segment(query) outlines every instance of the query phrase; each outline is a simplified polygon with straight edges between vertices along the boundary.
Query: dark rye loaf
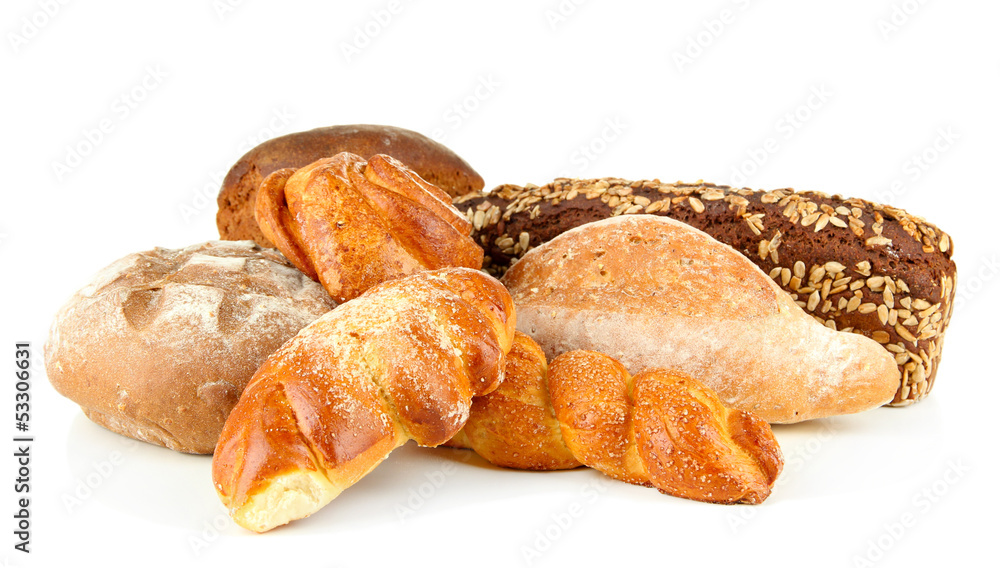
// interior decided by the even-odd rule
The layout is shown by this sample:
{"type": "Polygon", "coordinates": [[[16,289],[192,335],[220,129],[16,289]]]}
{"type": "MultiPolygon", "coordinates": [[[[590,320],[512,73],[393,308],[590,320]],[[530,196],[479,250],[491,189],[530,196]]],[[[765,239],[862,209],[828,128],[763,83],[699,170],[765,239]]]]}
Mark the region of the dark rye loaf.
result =
{"type": "Polygon", "coordinates": [[[902,381],[891,406],[906,406],[925,397],[932,389],[953,304],[956,272],[950,237],[935,226],[900,209],[856,199],[783,189],[762,191],[709,184],[662,183],[658,180],[631,181],[613,178],[579,180],[562,178],[542,187],[503,185],[490,192],[475,192],[456,198],[454,203],[475,225],[473,236],[486,250],[485,269],[498,277],[527,251],[574,227],[620,214],[651,213],[670,217],[692,225],[742,253],[773,278],[803,309],[830,328],[858,333],[874,339],[894,355],[902,381]]]}

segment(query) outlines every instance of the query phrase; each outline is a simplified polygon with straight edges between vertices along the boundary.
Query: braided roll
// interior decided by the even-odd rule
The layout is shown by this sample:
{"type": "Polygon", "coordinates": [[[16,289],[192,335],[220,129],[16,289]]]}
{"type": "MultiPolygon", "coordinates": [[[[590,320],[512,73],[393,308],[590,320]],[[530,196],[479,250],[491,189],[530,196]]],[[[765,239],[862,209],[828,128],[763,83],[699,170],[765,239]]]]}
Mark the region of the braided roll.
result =
{"type": "Polygon", "coordinates": [[[667,494],[706,502],[759,504],[766,499],[783,465],[781,451],[768,424],[754,413],[727,408],[711,390],[690,377],[663,369],[647,370],[631,376],[619,361],[597,352],[580,350],[563,353],[548,366],[543,351],[532,339],[518,331],[508,358],[505,381],[496,391],[475,400],[469,420],[451,445],[470,448],[495,465],[523,469],[550,470],[589,466],[613,478],[633,484],[651,486],[667,494]]]}
{"type": "Polygon", "coordinates": [[[513,341],[515,318],[511,297],[499,282],[481,272],[462,267],[424,272],[378,285],[351,302],[345,303],[313,322],[266,360],[250,382],[225,424],[213,460],[213,480],[219,496],[239,525],[259,533],[315,512],[371,470],[395,448],[411,439],[424,446],[435,446],[447,441],[461,429],[469,414],[472,397],[491,392],[502,381],[506,355],[513,341]]]}
{"type": "Polygon", "coordinates": [[[457,266],[480,269],[484,253],[470,237],[472,225],[452,206],[448,195],[390,156],[376,154],[367,161],[352,153],[342,152],[332,157],[319,160],[300,169],[284,168],[271,173],[261,184],[256,196],[255,215],[262,232],[301,271],[321,283],[337,302],[347,302],[377,283],[421,271],[457,266]]]}

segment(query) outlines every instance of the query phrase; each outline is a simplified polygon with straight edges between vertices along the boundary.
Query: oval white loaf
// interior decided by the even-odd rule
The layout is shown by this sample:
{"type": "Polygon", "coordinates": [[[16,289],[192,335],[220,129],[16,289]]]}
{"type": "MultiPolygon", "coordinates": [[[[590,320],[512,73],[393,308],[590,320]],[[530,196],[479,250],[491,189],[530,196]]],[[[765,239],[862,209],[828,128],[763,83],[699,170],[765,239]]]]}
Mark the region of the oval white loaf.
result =
{"type": "Polygon", "coordinates": [[[528,252],[502,277],[517,306],[517,329],[535,338],[550,359],[569,350],[586,349],[601,352],[620,360],[633,375],[647,368],[668,368],[687,373],[714,389],[727,405],[756,413],[770,423],[787,423],[827,416],[852,413],[874,408],[892,400],[900,375],[892,357],[878,343],[859,335],[834,331],[816,322],[756,266],[732,248],[683,223],[654,215],[632,215],[611,218],[577,227],[528,252]]]}
{"type": "Polygon", "coordinates": [[[56,314],[45,349],[45,366],[50,381],[56,390],[79,405],[92,421],[123,435],[188,453],[212,454],[225,420],[254,372],[267,357],[302,328],[337,305],[324,289],[292,266],[277,250],[262,248],[251,241],[213,241],[176,250],[160,248],[126,256],[100,271],[91,283],[80,290],[56,314]]]}

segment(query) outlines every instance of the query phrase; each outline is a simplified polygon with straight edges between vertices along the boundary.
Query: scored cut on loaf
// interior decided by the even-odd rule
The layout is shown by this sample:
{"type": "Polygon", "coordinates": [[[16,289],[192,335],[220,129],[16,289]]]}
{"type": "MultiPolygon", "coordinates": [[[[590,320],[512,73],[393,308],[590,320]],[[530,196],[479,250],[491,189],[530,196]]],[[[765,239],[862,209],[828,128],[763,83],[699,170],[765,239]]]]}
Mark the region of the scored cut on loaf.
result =
{"type": "Polygon", "coordinates": [[[633,374],[652,368],[664,368],[686,373],[716,391],[727,406],[756,413],[770,423],[786,423],[867,410],[891,401],[900,377],[894,359],[880,345],[864,336],[830,330],[808,315],[763,272],[734,249],[677,220],[649,215],[629,215],[598,221],[572,229],[525,254],[502,278],[514,299],[518,315],[518,329],[536,339],[550,359],[577,348],[601,352],[618,360],[633,374]]]}
{"type": "Polygon", "coordinates": [[[59,393],[80,405],[86,415],[94,422],[123,435],[187,453],[212,454],[226,418],[253,374],[267,357],[302,328],[337,305],[324,289],[292,266],[277,250],[262,248],[250,241],[214,241],[177,249],[160,248],[126,256],[100,271],[87,286],[78,291],[55,315],[45,348],[45,368],[50,382],[59,393]]]}
{"type": "Polygon", "coordinates": [[[526,251],[575,226],[618,215],[651,214],[677,219],[702,230],[745,255],[780,285],[801,307],[826,326],[865,335],[884,345],[897,362],[901,378],[892,406],[907,406],[930,394],[940,364],[944,338],[954,303],[956,267],[952,260],[953,242],[948,234],[922,218],[895,207],[858,199],[785,188],[766,191],[703,183],[663,183],[658,180],[590,179],[561,178],[542,186],[503,185],[490,192],[473,192],[454,201],[475,225],[474,237],[486,251],[484,269],[498,277],[526,251]]]}

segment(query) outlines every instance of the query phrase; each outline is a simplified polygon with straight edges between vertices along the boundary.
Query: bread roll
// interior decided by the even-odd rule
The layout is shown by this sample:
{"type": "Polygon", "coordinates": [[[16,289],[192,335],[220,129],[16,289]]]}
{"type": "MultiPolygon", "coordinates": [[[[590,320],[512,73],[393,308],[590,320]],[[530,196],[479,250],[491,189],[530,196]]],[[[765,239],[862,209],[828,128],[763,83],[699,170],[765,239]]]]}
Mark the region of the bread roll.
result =
{"type": "Polygon", "coordinates": [[[631,374],[658,367],[685,373],[716,391],[726,406],[752,412],[771,423],[785,423],[863,411],[891,401],[900,377],[893,358],[877,343],[860,335],[833,331],[810,317],[762,271],[732,248],[679,221],[650,215],[631,215],[612,218],[577,227],[528,252],[502,277],[516,304],[518,329],[536,339],[550,359],[570,350],[583,349],[600,352],[619,360],[631,374]]]}
{"type": "Polygon", "coordinates": [[[340,305],[299,332],[261,365],[225,424],[212,465],[213,480],[220,499],[238,524],[256,532],[266,531],[319,510],[383,461],[393,449],[412,439],[422,446],[440,446],[464,426],[473,398],[493,391],[503,379],[504,359],[513,342],[515,312],[510,296],[499,282],[478,270],[451,268],[419,273],[375,286],[360,297],[340,305]]]}
{"type": "Polygon", "coordinates": [[[829,328],[862,334],[882,344],[897,361],[901,380],[891,405],[905,406],[926,397],[932,389],[940,361],[945,331],[952,313],[956,271],[951,238],[938,227],[900,209],[859,199],[783,189],[763,191],[701,183],[661,183],[657,180],[630,181],[616,178],[592,179],[559,179],[542,187],[503,185],[488,194],[473,193],[454,201],[475,225],[474,237],[486,250],[485,270],[498,276],[528,249],[540,245],[567,230],[586,223],[623,214],[654,214],[680,220],[735,248],[775,280],[801,307],[829,328]]]}
{"type": "Polygon", "coordinates": [[[485,183],[468,163],[441,144],[416,132],[391,126],[369,125],[338,125],[290,134],[269,140],[250,150],[233,165],[224,180],[218,199],[217,225],[220,237],[225,240],[237,240],[250,239],[265,247],[274,246],[258,228],[254,215],[254,208],[258,186],[272,172],[285,168],[301,168],[316,161],[345,151],[357,154],[366,159],[376,154],[388,154],[406,164],[423,178],[453,196],[482,189],[485,183]]]}
{"type": "Polygon", "coordinates": [[[299,272],[277,251],[260,247],[249,241],[216,241],[174,250],[160,248],[127,256],[100,271],[90,284],[81,289],[56,314],[45,349],[45,366],[50,381],[58,392],[77,403],[91,420],[117,433],[182,452],[212,454],[226,418],[258,366],[291,336],[336,305],[322,287],[299,272]]]}
{"type": "Polygon", "coordinates": [[[482,266],[483,252],[469,236],[473,227],[451,204],[449,196],[421,178],[399,161],[387,155],[377,154],[366,161],[355,154],[344,152],[297,169],[281,169],[268,176],[259,187],[255,213],[260,229],[295,266],[323,285],[335,300],[345,303],[376,284],[420,271],[459,266],[478,269],[482,266]]]}

